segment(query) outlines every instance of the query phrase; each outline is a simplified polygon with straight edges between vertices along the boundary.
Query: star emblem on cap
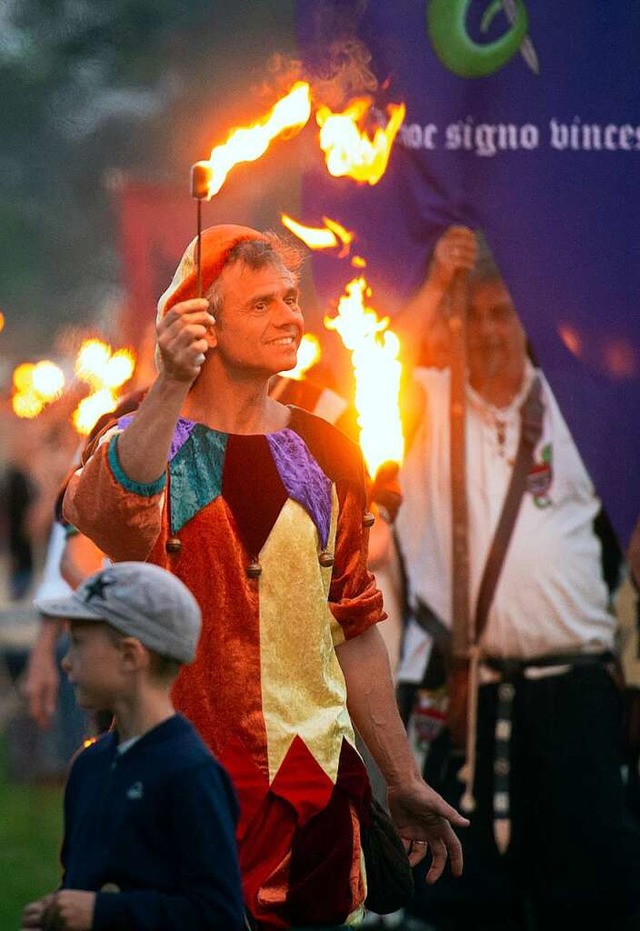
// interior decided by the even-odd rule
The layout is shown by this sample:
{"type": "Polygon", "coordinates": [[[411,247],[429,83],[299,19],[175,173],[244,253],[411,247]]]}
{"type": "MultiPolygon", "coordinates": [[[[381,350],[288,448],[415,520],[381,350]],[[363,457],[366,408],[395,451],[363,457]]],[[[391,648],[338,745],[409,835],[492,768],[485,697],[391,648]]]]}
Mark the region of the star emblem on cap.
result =
{"type": "Polygon", "coordinates": [[[93,581],[86,585],[84,593],[84,601],[88,602],[95,597],[99,597],[104,600],[104,589],[108,586],[114,583],[114,579],[109,577],[106,573],[102,573],[93,580],[93,581]]]}

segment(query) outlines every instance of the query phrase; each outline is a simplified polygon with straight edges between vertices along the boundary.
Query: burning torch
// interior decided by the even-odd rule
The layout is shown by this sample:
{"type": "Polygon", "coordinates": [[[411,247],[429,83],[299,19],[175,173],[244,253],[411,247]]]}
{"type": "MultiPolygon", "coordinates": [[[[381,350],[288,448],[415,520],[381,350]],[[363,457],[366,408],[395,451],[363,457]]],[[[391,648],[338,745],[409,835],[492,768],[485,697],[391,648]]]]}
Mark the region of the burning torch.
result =
{"type": "Polygon", "coordinates": [[[327,329],[336,331],[351,354],[355,383],[355,402],[360,430],[360,444],[368,471],[373,481],[371,499],[378,503],[380,512],[392,522],[400,502],[397,474],[404,455],[404,441],[399,402],[402,368],[399,358],[400,345],[397,336],[389,328],[389,317],[380,318],[373,308],[365,305],[372,292],[363,276],[349,282],[338,304],[338,313],[334,318],[325,317],[324,325],[327,329]]]}
{"type": "Polygon", "coordinates": [[[210,197],[209,193],[213,174],[211,163],[207,161],[198,161],[191,167],[191,196],[196,199],[197,210],[196,215],[196,259],[197,281],[197,297],[202,297],[201,243],[202,223],[202,201],[210,197]]]}
{"type": "Polygon", "coordinates": [[[297,132],[307,123],[311,114],[311,91],[308,82],[297,81],[287,95],[276,102],[268,114],[252,126],[233,130],[224,144],[217,146],[211,151],[209,159],[196,162],[191,168],[191,195],[197,202],[196,235],[196,256],[197,296],[202,297],[201,257],[202,201],[211,199],[222,187],[230,170],[240,162],[255,161],[265,153],[272,140],[286,132],[297,132]]]}

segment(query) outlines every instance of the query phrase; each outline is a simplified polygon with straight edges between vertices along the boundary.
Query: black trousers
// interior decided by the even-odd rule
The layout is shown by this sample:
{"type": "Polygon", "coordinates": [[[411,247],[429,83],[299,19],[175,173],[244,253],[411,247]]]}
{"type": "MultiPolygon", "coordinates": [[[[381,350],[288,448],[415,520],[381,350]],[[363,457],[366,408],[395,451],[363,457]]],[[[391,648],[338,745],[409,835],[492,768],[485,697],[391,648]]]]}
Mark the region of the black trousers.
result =
{"type": "MultiPolygon", "coordinates": [[[[425,866],[417,868],[416,895],[408,912],[432,923],[440,931],[553,931],[575,926],[583,931],[640,928],[640,889],[640,829],[628,810],[621,775],[621,700],[619,690],[603,665],[578,666],[565,673],[539,679],[517,678],[512,719],[510,792],[512,817],[511,840],[507,853],[500,855],[493,838],[493,787],[494,737],[497,685],[480,686],[477,765],[475,791],[477,806],[468,829],[460,832],[465,860],[463,877],[455,880],[448,872],[431,888],[424,884],[425,866]]],[[[462,786],[457,776],[463,759],[450,754],[445,731],[430,748],[425,769],[426,778],[451,804],[459,805],[462,786]]]]}

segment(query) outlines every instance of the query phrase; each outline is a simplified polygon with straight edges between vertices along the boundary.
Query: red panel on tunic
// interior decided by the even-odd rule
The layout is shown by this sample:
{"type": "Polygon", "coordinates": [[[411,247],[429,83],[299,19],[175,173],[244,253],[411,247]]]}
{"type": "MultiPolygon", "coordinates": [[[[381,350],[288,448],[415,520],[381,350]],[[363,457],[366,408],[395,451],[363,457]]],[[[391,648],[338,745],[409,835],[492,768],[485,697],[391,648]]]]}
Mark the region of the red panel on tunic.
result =
{"type": "Polygon", "coordinates": [[[301,923],[334,924],[345,919],[354,906],[352,891],[344,880],[337,882],[336,878],[350,875],[354,854],[354,838],[351,832],[345,835],[345,824],[350,823],[350,803],[358,813],[369,807],[371,796],[370,784],[362,758],[345,739],[341,749],[337,781],[331,800],[324,810],[299,827],[293,839],[290,872],[290,886],[287,898],[289,913],[294,924],[301,923]]]}
{"type": "Polygon", "coordinates": [[[338,769],[337,786],[349,796],[360,816],[368,820],[371,800],[371,785],[362,758],[351,744],[343,739],[338,769]]]}
{"type": "Polygon", "coordinates": [[[171,571],[188,585],[202,608],[202,630],[194,664],[183,667],[173,689],[175,706],[192,721],[215,754],[224,757],[226,744],[232,737],[239,736],[253,760],[267,778],[267,740],[262,709],[262,690],[260,654],[258,581],[246,577],[247,554],[235,531],[235,523],[224,500],[220,497],[210,503],[182,528],[178,535],[182,545],[179,553],[167,554],[164,547],[166,528],[166,510],[162,538],[149,558],[171,571]]]}
{"type": "Polygon", "coordinates": [[[297,812],[300,824],[304,824],[310,817],[314,815],[328,803],[334,788],[333,782],[312,755],[302,739],[296,734],[271,785],[272,792],[289,801],[297,812]]]}
{"type": "Polygon", "coordinates": [[[342,923],[354,907],[353,896],[349,881],[354,855],[354,847],[349,800],[337,787],[327,807],[295,832],[292,844],[287,909],[293,925],[332,925],[342,923]]]}
{"type": "Polygon", "coordinates": [[[269,792],[255,816],[239,849],[240,862],[245,902],[253,917],[274,929],[291,927],[286,910],[286,896],[289,880],[290,850],[296,827],[297,815],[289,803],[269,792]]]}
{"type": "Polygon", "coordinates": [[[239,841],[243,838],[248,826],[256,814],[269,790],[268,775],[256,765],[244,744],[237,736],[233,736],[225,745],[223,752],[219,756],[219,760],[233,776],[233,784],[241,800],[240,813],[236,834],[239,841]]]}

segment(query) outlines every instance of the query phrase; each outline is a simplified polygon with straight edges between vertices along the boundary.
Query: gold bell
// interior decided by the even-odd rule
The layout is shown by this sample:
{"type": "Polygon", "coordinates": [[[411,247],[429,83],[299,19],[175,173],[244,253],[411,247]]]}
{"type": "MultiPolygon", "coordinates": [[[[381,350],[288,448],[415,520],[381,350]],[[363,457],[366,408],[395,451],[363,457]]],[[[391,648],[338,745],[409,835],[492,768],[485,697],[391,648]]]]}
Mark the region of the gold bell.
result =
{"type": "Polygon", "coordinates": [[[258,578],[262,572],[262,568],[258,561],[254,561],[246,567],[246,575],[250,578],[258,578]]]}
{"type": "Polygon", "coordinates": [[[327,568],[333,566],[334,562],[334,555],[328,549],[323,549],[319,555],[319,562],[322,567],[327,568]]]}
{"type": "Polygon", "coordinates": [[[169,537],[166,542],[166,550],[168,553],[175,554],[180,552],[182,548],[182,543],[179,538],[175,537],[169,537]]]}
{"type": "Polygon", "coordinates": [[[373,513],[369,511],[366,511],[363,517],[363,523],[364,527],[369,528],[375,523],[375,517],[373,513]]]}

